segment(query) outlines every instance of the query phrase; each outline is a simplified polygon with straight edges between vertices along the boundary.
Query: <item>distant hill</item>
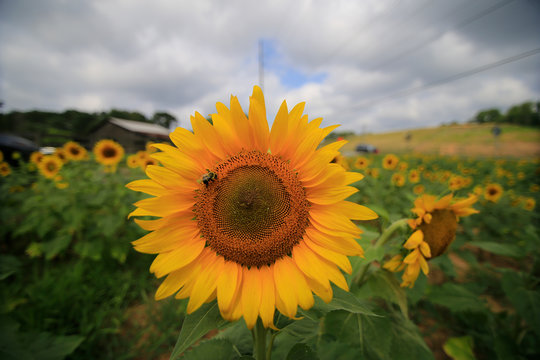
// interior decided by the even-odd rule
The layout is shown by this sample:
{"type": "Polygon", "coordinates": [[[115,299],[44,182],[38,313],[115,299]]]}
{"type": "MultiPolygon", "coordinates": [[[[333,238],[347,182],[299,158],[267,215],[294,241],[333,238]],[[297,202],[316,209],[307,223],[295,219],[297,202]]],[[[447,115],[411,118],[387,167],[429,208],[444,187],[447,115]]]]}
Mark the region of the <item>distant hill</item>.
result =
{"type": "Polygon", "coordinates": [[[540,129],[536,127],[530,127],[506,124],[496,125],[501,129],[501,133],[496,139],[492,132],[494,124],[460,124],[439,127],[418,129],[376,134],[354,135],[344,137],[350,142],[342,148],[345,155],[355,154],[355,146],[362,143],[372,144],[377,147],[380,153],[399,153],[412,152],[430,154],[453,155],[492,157],[503,157],[526,158],[540,157],[540,129]]]}

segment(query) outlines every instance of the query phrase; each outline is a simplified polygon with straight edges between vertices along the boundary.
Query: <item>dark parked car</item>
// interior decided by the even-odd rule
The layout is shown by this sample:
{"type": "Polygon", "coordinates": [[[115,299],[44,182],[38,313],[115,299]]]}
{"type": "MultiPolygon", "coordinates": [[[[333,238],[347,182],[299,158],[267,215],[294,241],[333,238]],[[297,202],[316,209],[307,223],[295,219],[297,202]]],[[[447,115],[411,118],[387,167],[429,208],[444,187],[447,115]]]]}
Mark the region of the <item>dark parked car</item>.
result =
{"type": "Polygon", "coordinates": [[[374,146],[369,144],[360,144],[356,146],[356,151],[359,152],[368,153],[372,153],[376,154],[378,153],[378,149],[374,146]]]}

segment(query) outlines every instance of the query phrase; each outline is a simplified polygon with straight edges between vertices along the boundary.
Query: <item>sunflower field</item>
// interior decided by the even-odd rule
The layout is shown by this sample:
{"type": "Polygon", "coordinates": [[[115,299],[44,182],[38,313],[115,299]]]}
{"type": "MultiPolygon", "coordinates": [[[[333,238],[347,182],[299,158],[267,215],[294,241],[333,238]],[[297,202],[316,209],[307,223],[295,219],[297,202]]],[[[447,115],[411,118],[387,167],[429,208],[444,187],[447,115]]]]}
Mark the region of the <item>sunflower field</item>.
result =
{"type": "MultiPolygon", "coordinates": [[[[168,196],[145,175],[161,184],[173,181],[169,164],[173,146],[157,144],[135,154],[125,154],[123,147],[111,140],[101,140],[91,152],[71,141],[53,155],[33,154],[29,161],[19,158],[15,167],[0,159],[1,237],[0,250],[0,358],[5,359],[164,359],[448,359],[531,359],[540,356],[540,238],[539,234],[540,162],[536,159],[500,159],[449,157],[409,153],[350,156],[337,155],[327,161],[331,173],[347,174],[352,191],[338,195],[348,199],[344,212],[353,213],[337,230],[330,230],[338,218],[315,209],[326,204],[330,190],[313,191],[313,204],[306,211],[293,176],[289,197],[274,203],[272,189],[287,180],[288,173],[277,183],[265,172],[250,173],[248,179],[268,185],[268,192],[247,196],[252,191],[244,173],[234,172],[237,161],[244,170],[254,161],[278,173],[287,167],[266,154],[243,153],[226,159],[215,168],[197,174],[198,182],[186,185],[200,190],[193,206],[176,196],[174,206],[194,207],[196,222],[212,222],[208,210],[220,196],[238,197],[238,207],[228,206],[221,212],[237,216],[220,218],[217,224],[236,224],[231,233],[262,227],[274,219],[252,205],[258,202],[281,215],[283,202],[292,201],[296,205],[291,222],[292,233],[311,216],[305,243],[294,244],[278,256],[287,259],[270,274],[273,248],[257,258],[249,248],[244,255],[204,227],[206,241],[189,243],[175,253],[178,240],[170,223],[173,210],[164,202],[153,208],[152,196],[168,196]],[[190,270],[201,275],[191,282],[182,279],[198,251],[202,265],[190,270]],[[262,284],[252,295],[250,286],[238,291],[237,270],[245,283],[262,284]],[[210,261],[209,247],[226,256],[227,262],[210,261]],[[225,174],[235,181],[235,186],[216,187],[225,174]],[[221,273],[231,289],[221,288],[221,273]],[[133,247],[140,252],[159,254],[156,258],[133,251],[133,247]],[[231,266],[236,255],[242,267],[231,266]],[[270,291],[266,276],[274,279],[270,291]],[[242,298],[235,309],[234,300],[237,296],[242,298]],[[186,285],[171,284],[173,278],[186,285]],[[268,293],[277,296],[268,303],[268,293]],[[300,292],[305,285],[309,296],[300,292]]],[[[177,173],[190,170],[178,165],[177,173]]]]}

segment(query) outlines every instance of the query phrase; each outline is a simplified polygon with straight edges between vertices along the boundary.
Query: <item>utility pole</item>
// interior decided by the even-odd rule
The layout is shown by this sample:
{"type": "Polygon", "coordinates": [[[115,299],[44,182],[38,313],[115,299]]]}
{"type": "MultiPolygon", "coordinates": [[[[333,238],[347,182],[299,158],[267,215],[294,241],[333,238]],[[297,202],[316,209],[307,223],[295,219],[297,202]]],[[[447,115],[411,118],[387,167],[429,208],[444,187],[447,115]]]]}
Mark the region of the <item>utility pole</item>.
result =
{"type": "Polygon", "coordinates": [[[259,84],[264,94],[264,52],[263,41],[261,38],[259,41],[259,84]]]}

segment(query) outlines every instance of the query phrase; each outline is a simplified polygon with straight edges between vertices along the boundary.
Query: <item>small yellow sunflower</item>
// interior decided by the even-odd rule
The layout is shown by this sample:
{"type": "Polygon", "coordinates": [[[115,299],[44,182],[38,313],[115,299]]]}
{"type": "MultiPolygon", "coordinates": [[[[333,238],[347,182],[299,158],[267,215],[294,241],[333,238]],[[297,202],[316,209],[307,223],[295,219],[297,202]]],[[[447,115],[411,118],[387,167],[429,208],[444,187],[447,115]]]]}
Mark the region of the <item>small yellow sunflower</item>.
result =
{"type": "Polygon", "coordinates": [[[388,154],[383,158],[382,163],[382,165],[384,169],[391,170],[395,169],[399,161],[398,157],[393,154],[388,154]]]}
{"type": "Polygon", "coordinates": [[[408,163],[403,161],[401,162],[399,162],[398,166],[398,170],[400,171],[404,171],[408,169],[408,163]]]}
{"type": "Polygon", "coordinates": [[[0,175],[3,177],[5,177],[11,174],[11,168],[7,162],[1,161],[0,164],[0,175]]]}
{"type": "Polygon", "coordinates": [[[409,171],[408,178],[411,183],[418,183],[420,180],[421,179],[420,172],[417,170],[412,169],[412,170],[409,171]]]}
{"type": "Polygon", "coordinates": [[[405,184],[406,180],[404,175],[400,173],[394,173],[391,178],[391,183],[398,187],[403,187],[405,184]]]}
{"type": "Polygon", "coordinates": [[[87,152],[85,148],[83,147],[78,143],[74,141],[70,141],[65,144],[64,144],[63,148],[68,159],[71,160],[79,161],[85,159],[87,156],[87,152]]]}
{"type": "Polygon", "coordinates": [[[350,168],[349,164],[347,160],[341,153],[337,153],[333,159],[329,162],[338,164],[341,166],[346,170],[349,170],[350,168]]]}
{"type": "Polygon", "coordinates": [[[113,140],[103,139],[96,143],[93,149],[97,161],[102,164],[108,166],[114,166],[118,164],[124,155],[124,149],[120,144],[113,140]]]}
{"type": "Polygon", "coordinates": [[[416,219],[410,219],[408,223],[411,228],[415,230],[409,238],[403,245],[405,249],[410,251],[403,259],[400,254],[395,256],[382,267],[394,272],[404,270],[401,287],[413,287],[421,269],[428,276],[429,268],[426,259],[439,256],[445,251],[455,238],[458,222],[460,217],[468,216],[479,212],[470,206],[477,201],[477,197],[473,195],[465,199],[454,201],[452,193],[438,200],[435,196],[424,194],[415,200],[412,212],[418,216],[416,219]]]}
{"type": "Polygon", "coordinates": [[[369,160],[367,158],[363,157],[358,157],[355,162],[355,167],[358,169],[366,169],[369,164],[369,160]]]}
{"type": "Polygon", "coordinates": [[[35,164],[37,165],[42,159],[44,155],[40,152],[39,151],[35,151],[31,153],[30,157],[30,161],[35,164]]]}
{"type": "Polygon", "coordinates": [[[528,197],[524,198],[524,206],[523,204],[524,209],[528,210],[529,211],[533,211],[535,207],[536,203],[535,199],[531,197],[528,197]]]}
{"type": "Polygon", "coordinates": [[[68,156],[66,152],[63,148],[56,148],[53,154],[55,156],[62,161],[63,164],[67,162],[69,160],[68,156]]]}
{"type": "Polygon", "coordinates": [[[133,154],[131,155],[129,155],[126,160],[126,163],[129,168],[135,168],[139,167],[139,160],[137,156],[138,155],[133,154]]]}
{"type": "Polygon", "coordinates": [[[532,184],[531,186],[530,184],[529,190],[532,192],[539,192],[540,190],[540,185],[538,184],[532,184]]]}
{"type": "Polygon", "coordinates": [[[62,160],[55,155],[44,155],[40,163],[38,164],[38,168],[41,174],[47,178],[52,179],[57,175],[61,168],[62,168],[63,164],[62,160]]]}
{"type": "Polygon", "coordinates": [[[498,202],[500,198],[501,198],[503,194],[503,190],[502,186],[496,183],[491,183],[493,184],[489,184],[485,187],[484,194],[484,198],[489,201],[492,202],[498,202]]]}
{"type": "Polygon", "coordinates": [[[365,173],[374,178],[378,178],[380,174],[380,170],[377,168],[368,168],[365,173]]]}
{"type": "Polygon", "coordinates": [[[413,193],[417,195],[423,194],[425,192],[425,188],[424,185],[420,184],[418,184],[413,187],[413,193]]]}
{"type": "Polygon", "coordinates": [[[365,220],[377,218],[373,210],[345,200],[358,189],[347,185],[362,179],[362,174],[347,171],[341,166],[331,162],[346,141],[335,142],[317,149],[319,144],[336,126],[320,128],[322,119],[308,120],[307,115],[303,115],[304,103],[299,104],[289,111],[286,102],[282,103],[270,130],[268,125],[263,94],[259,87],[254,87],[247,117],[236,97],[231,97],[230,108],[217,102],[217,114],[212,115],[213,125],[198,113],[191,117],[193,132],[179,127],[169,136],[176,147],[163,144],[153,145],[162,151],[152,155],[164,166],[147,166],[146,173],[151,179],[134,181],[126,187],[156,196],[136,202],[137,209],[129,216],[156,216],[158,220],[135,220],[141,227],[152,232],[132,243],[136,250],[145,253],[158,254],[149,270],[159,278],[167,276],[157,291],[155,299],[162,299],[175,294],[178,299],[189,298],[187,312],[192,313],[204,303],[216,299],[223,318],[233,321],[243,317],[248,327],[252,329],[259,317],[265,327],[272,327],[275,310],[291,318],[295,317],[298,306],[306,310],[314,304],[313,292],[328,303],[333,297],[331,282],[347,291],[347,284],[340,270],[351,273],[351,264],[346,256],[361,255],[363,251],[356,241],[361,232],[351,220],[365,220]]]}
{"type": "Polygon", "coordinates": [[[151,157],[149,157],[143,160],[139,160],[139,165],[143,170],[146,169],[147,166],[152,165],[159,165],[159,162],[155,159],[151,157]]]}

